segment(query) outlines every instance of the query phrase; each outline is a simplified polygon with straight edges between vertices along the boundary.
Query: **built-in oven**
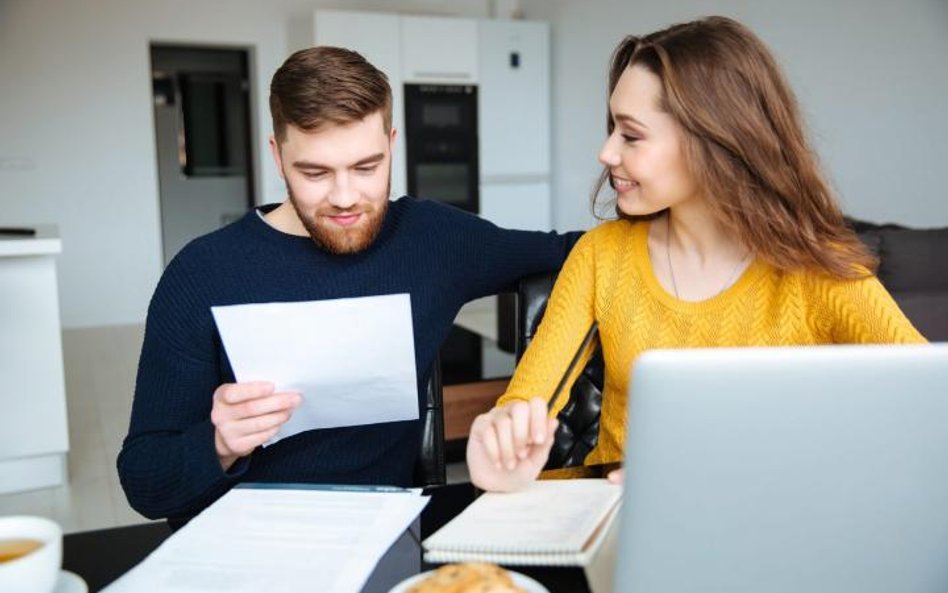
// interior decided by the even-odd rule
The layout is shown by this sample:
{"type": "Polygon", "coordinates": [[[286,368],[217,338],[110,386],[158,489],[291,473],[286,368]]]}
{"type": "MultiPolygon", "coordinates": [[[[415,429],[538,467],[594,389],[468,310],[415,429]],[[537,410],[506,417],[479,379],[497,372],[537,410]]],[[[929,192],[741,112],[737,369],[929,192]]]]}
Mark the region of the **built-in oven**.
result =
{"type": "Polygon", "coordinates": [[[477,87],[473,85],[445,84],[406,84],[404,88],[405,102],[405,132],[408,193],[413,196],[443,201],[475,214],[479,211],[479,191],[477,117],[477,87]]]}

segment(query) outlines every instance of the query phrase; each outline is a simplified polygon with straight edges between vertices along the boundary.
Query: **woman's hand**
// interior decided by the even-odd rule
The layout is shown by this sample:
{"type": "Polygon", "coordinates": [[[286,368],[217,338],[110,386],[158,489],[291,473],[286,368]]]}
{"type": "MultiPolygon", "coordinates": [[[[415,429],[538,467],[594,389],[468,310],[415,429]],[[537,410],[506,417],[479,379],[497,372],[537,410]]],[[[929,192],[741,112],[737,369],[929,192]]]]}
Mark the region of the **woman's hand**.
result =
{"type": "Polygon", "coordinates": [[[554,440],[557,421],[548,417],[547,402],[540,398],[534,398],[527,402],[515,402],[478,416],[472,424],[467,447],[467,461],[471,479],[476,487],[489,491],[511,491],[523,488],[537,477],[545,464],[554,440]]]}

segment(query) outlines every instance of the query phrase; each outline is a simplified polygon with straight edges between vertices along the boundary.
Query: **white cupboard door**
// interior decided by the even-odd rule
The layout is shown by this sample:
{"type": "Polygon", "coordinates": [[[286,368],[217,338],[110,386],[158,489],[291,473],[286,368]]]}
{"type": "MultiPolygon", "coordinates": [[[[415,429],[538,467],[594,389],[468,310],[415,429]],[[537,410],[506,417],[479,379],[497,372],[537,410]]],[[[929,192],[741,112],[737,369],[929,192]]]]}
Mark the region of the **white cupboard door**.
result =
{"type": "Polygon", "coordinates": [[[530,181],[517,183],[483,183],[480,187],[480,216],[502,227],[512,229],[550,231],[551,227],[550,185],[545,181],[530,181]]]}
{"type": "Polygon", "coordinates": [[[548,175],[550,170],[550,92],[549,27],[546,23],[533,22],[484,20],[479,22],[479,130],[481,179],[488,183],[494,176],[515,176],[548,175]]]}
{"type": "Polygon", "coordinates": [[[403,16],[401,21],[402,65],[403,82],[413,83],[420,82],[465,84],[477,82],[478,67],[477,60],[477,23],[474,19],[439,17],[403,16]]]}
{"type": "MultiPolygon", "coordinates": [[[[0,310],[2,314],[2,329],[0,333],[0,375],[3,379],[0,400],[3,410],[0,414],[0,462],[11,459],[63,453],[68,450],[67,418],[55,258],[51,255],[26,255],[22,256],[0,256],[0,310]]],[[[4,476],[0,470],[0,492],[11,491],[2,485],[4,476]]]]}
{"type": "Polygon", "coordinates": [[[404,126],[404,112],[403,85],[401,80],[400,33],[401,22],[399,15],[382,13],[320,9],[314,12],[314,41],[316,45],[326,45],[342,47],[358,52],[387,76],[393,95],[393,126],[397,131],[392,162],[392,196],[397,197],[405,194],[407,190],[404,126]]]}

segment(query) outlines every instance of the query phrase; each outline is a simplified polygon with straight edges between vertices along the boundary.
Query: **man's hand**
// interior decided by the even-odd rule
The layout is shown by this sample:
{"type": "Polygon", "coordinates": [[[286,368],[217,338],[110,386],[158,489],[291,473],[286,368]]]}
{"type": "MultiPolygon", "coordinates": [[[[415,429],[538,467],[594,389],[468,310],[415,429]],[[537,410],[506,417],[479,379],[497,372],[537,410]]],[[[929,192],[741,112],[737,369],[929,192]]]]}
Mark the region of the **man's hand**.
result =
{"type": "Polygon", "coordinates": [[[301,393],[285,392],[276,393],[274,385],[268,382],[224,383],[214,391],[211,420],[215,427],[215,445],[217,454],[225,471],[239,458],[250,454],[253,450],[276,434],[302,400],[301,393]]]}
{"type": "Polygon", "coordinates": [[[467,462],[472,482],[481,489],[491,491],[512,491],[522,488],[537,477],[545,464],[553,443],[557,421],[548,417],[547,402],[539,398],[534,398],[527,402],[515,402],[492,410],[477,417],[472,425],[467,446],[467,462]]]}

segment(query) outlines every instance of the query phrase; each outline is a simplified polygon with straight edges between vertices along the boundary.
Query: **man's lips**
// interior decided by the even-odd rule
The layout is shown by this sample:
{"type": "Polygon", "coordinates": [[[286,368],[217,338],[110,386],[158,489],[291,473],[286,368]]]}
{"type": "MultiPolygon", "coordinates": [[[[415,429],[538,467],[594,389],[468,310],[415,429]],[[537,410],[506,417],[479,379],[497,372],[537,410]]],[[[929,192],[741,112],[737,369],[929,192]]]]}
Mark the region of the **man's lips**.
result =
{"type": "Polygon", "coordinates": [[[326,217],[338,226],[348,227],[357,223],[362,218],[362,213],[356,212],[358,213],[349,213],[334,215],[329,215],[326,217]]]}

